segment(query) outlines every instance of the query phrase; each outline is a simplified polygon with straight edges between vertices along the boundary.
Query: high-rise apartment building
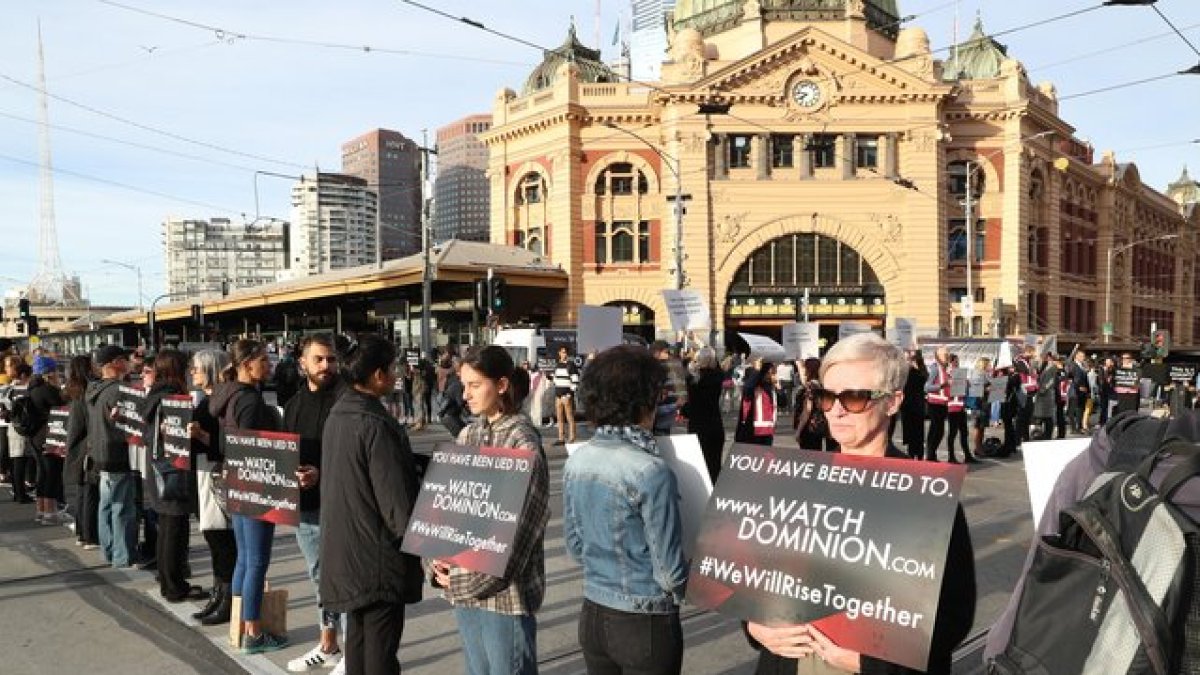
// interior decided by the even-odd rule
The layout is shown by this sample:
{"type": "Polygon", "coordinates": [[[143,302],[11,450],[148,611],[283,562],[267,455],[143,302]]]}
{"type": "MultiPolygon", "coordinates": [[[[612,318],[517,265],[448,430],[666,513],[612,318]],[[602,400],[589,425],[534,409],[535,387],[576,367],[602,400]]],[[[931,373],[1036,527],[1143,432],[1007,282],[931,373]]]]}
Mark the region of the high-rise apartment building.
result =
{"type": "Polygon", "coordinates": [[[304,276],[318,274],[331,270],[370,264],[377,261],[380,222],[378,218],[377,194],[366,179],[342,174],[322,172],[318,174],[307,173],[292,188],[292,223],[290,229],[290,276],[304,276]]]}
{"type": "Polygon", "coordinates": [[[490,233],[489,204],[490,191],[486,173],[488,154],[486,147],[477,136],[491,128],[491,114],[478,114],[465,117],[437,130],[438,160],[437,177],[434,184],[434,202],[433,235],[436,242],[455,238],[476,241],[488,241],[490,233]]]}
{"type": "Polygon", "coordinates": [[[666,59],[667,39],[666,23],[676,4],[675,0],[631,0],[632,28],[630,35],[631,78],[638,81],[656,81],[660,79],[662,62],[666,59]]]}
{"type": "Polygon", "coordinates": [[[163,237],[167,276],[167,289],[172,295],[192,297],[221,291],[224,286],[231,288],[256,286],[276,281],[278,273],[288,267],[288,223],[278,221],[250,224],[234,223],[224,217],[204,220],[169,218],[163,224],[163,237]]]}
{"type": "Polygon", "coordinates": [[[384,260],[410,255],[420,250],[420,229],[422,194],[420,175],[420,150],[418,144],[398,132],[384,129],[377,129],[342,144],[342,173],[364,179],[368,188],[377,193],[379,228],[382,240],[382,256],[384,260]]]}

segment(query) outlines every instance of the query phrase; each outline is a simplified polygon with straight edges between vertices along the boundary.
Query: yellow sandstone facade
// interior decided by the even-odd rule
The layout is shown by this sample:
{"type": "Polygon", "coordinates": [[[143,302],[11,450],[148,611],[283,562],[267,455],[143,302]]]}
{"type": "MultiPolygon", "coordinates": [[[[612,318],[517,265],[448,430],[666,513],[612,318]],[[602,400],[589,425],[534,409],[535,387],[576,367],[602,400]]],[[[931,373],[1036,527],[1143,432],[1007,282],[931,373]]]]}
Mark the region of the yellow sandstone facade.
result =
{"type": "Polygon", "coordinates": [[[1104,320],[1109,250],[1113,250],[1112,316],[1116,341],[1145,337],[1151,321],[1171,330],[1176,344],[1192,344],[1200,330],[1192,309],[1197,293],[1196,210],[1141,184],[1136,167],[1094,153],[1059,116],[1054,86],[1030,84],[1021,65],[977,29],[946,63],[934,58],[923,30],[899,26],[894,1],[696,0],[677,4],[670,48],[659,83],[628,82],[607,68],[571,34],[528,79],[521,94],[504,88],[494,101],[492,130],[482,136],[489,149],[492,241],[531,248],[568,273],[569,289],[530,311],[569,326],[580,304],[621,306],[629,329],[651,335],[671,328],[660,290],[678,287],[697,290],[708,301],[713,327],[777,335],[781,325],[803,314],[797,307],[807,291],[807,314],[831,337],[842,320],[864,321],[883,328],[899,317],[914,319],[923,334],[1010,335],[1056,333],[1069,339],[1099,340],[1104,320]],[[681,227],[676,228],[675,192],[684,195],[681,227]]]}

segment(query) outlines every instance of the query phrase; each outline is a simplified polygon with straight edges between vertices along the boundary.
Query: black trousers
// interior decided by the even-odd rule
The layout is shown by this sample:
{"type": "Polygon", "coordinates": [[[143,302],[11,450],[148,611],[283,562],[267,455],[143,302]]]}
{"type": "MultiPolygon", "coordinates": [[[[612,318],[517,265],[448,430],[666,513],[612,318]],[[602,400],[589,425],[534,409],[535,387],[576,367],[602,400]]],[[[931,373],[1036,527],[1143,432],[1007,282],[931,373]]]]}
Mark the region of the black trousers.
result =
{"type": "Polygon", "coordinates": [[[54,499],[58,502],[65,502],[63,479],[64,458],[44,452],[38,455],[37,493],[39,498],[54,499]]]}
{"type": "Polygon", "coordinates": [[[26,483],[26,477],[30,466],[34,466],[34,458],[27,455],[25,456],[11,458],[12,466],[11,482],[14,497],[14,501],[25,501],[31,498],[26,483]]]}
{"type": "Polygon", "coordinates": [[[679,675],[682,666],[683,638],[678,612],[666,614],[641,614],[621,611],[602,606],[585,599],[578,624],[578,636],[589,675],[679,675]]]}
{"type": "Polygon", "coordinates": [[[964,456],[969,456],[967,415],[965,410],[961,410],[956,412],[948,413],[947,417],[949,430],[948,433],[948,456],[952,462],[955,458],[954,444],[957,436],[959,440],[964,456]]]}
{"type": "Polygon", "coordinates": [[[924,455],[925,439],[925,418],[924,410],[920,408],[902,408],[899,415],[902,426],[903,441],[907,452],[913,458],[919,459],[924,455]]]}
{"type": "Polygon", "coordinates": [[[925,458],[929,461],[937,461],[937,451],[944,437],[947,417],[947,406],[943,405],[929,405],[927,408],[930,424],[926,442],[925,458]]]}
{"type": "Polygon", "coordinates": [[[1017,417],[1017,426],[1018,442],[1022,442],[1030,440],[1030,427],[1033,417],[1033,395],[1029,395],[1024,405],[1020,406],[1017,417]]]}
{"type": "Polygon", "coordinates": [[[212,530],[204,530],[203,534],[210,551],[214,581],[218,583],[228,584],[232,582],[232,577],[237,557],[237,545],[233,529],[214,529],[212,530]]]}
{"type": "Polygon", "coordinates": [[[1004,441],[1001,452],[1005,456],[1010,455],[1017,450],[1018,441],[1016,425],[1016,404],[1011,402],[1004,402],[1001,407],[1001,417],[1004,429],[1004,441]]]}
{"type": "Polygon", "coordinates": [[[397,654],[404,626],[405,608],[403,604],[378,603],[348,612],[347,630],[344,650],[347,675],[396,675],[402,672],[397,654]]]}
{"type": "Polygon", "coordinates": [[[98,522],[99,512],[99,483],[86,482],[78,485],[76,512],[76,533],[77,539],[85,544],[99,544],[98,522]]]}
{"type": "Polygon", "coordinates": [[[189,523],[187,515],[171,515],[158,513],[158,532],[156,554],[158,565],[158,578],[162,597],[174,601],[180,600],[186,597],[190,588],[186,575],[189,544],[189,523]]]}

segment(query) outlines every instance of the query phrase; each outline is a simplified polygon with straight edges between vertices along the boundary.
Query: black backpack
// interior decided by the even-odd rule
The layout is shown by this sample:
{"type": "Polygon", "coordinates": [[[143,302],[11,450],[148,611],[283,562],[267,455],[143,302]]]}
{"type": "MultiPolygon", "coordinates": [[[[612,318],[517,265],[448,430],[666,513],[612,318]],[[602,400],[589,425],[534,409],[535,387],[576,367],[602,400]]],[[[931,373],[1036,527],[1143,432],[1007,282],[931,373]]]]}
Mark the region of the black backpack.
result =
{"type": "Polygon", "coordinates": [[[1197,582],[1200,565],[1200,526],[1170,500],[1177,489],[1200,472],[1200,444],[1178,438],[1163,441],[1167,422],[1128,418],[1109,425],[1114,447],[1105,472],[1093,479],[1083,499],[1060,512],[1058,534],[1039,538],[1019,598],[1014,621],[1005,649],[989,665],[990,673],[1065,675],[1074,673],[1137,674],[1200,673],[1200,599],[1197,582]],[[1173,454],[1179,460],[1157,487],[1149,476],[1160,462],[1173,454]]]}
{"type": "Polygon", "coordinates": [[[10,404],[11,408],[9,417],[11,425],[18,434],[24,437],[34,437],[42,427],[46,425],[47,418],[38,411],[27,393],[23,393],[11,399],[10,404]]]}

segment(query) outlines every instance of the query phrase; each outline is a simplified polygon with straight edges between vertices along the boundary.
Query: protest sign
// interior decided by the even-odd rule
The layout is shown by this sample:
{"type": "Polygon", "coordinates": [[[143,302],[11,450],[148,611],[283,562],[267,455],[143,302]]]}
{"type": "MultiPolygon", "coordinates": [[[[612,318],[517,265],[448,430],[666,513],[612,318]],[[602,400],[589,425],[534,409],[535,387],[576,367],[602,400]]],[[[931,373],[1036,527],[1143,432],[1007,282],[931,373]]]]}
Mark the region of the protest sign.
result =
{"type": "Polygon", "coordinates": [[[421,355],[420,350],[416,349],[406,349],[404,353],[407,365],[416,367],[419,364],[421,355]]]}
{"type": "Polygon", "coordinates": [[[62,406],[50,409],[47,427],[47,434],[45,439],[43,452],[48,455],[64,458],[67,456],[67,439],[69,424],[69,406],[62,406]]]}
{"type": "Polygon", "coordinates": [[[1170,381],[1180,384],[1194,384],[1196,379],[1197,369],[1197,365],[1169,365],[1168,369],[1168,373],[1170,381]]]}
{"type": "Polygon", "coordinates": [[[673,331],[682,331],[698,329],[709,329],[711,325],[710,315],[707,303],[699,291],[688,289],[681,290],[663,289],[662,292],[672,327],[673,331]]]}
{"type": "Polygon", "coordinates": [[[917,348],[916,334],[917,324],[915,319],[907,318],[896,318],[893,328],[888,333],[889,341],[902,350],[911,350],[917,348]]]}
{"type": "Polygon", "coordinates": [[[693,604],[742,619],[769,624],[812,623],[842,647],[922,671],[926,667],[950,538],[965,470],[962,465],[806,451],[737,444],[730,449],[705,515],[688,584],[688,600],[693,604]]]}
{"type": "MultiPolygon", "coordinates": [[[[1132,392],[1136,392],[1140,385],[1140,374],[1138,370],[1134,368],[1117,368],[1114,372],[1114,388],[1119,390],[1126,389],[1132,392]]],[[[1117,393],[1124,393],[1119,391],[1117,393]]]]}
{"type": "MultiPolygon", "coordinates": [[[[680,498],[681,539],[685,558],[691,559],[705,509],[713,488],[701,447],[697,437],[694,433],[669,436],[656,436],[655,440],[661,457],[675,476],[680,498]]],[[[570,443],[566,446],[569,457],[587,443],[570,443]]]]}
{"type": "Polygon", "coordinates": [[[1051,441],[1026,441],[1022,447],[1030,503],[1036,531],[1055,484],[1064,467],[1088,447],[1091,438],[1077,438],[1051,441]]]}
{"type": "Polygon", "coordinates": [[[441,442],[434,451],[402,542],[401,550],[421,557],[442,559],[467,569],[496,576],[504,576],[518,528],[520,515],[531,483],[537,451],[512,448],[481,447],[477,449],[441,442]]]}
{"type": "Polygon", "coordinates": [[[809,358],[819,358],[819,324],[812,322],[795,322],[782,325],[782,339],[786,358],[790,360],[801,360],[809,358]]]}
{"type": "Polygon", "coordinates": [[[125,433],[127,438],[127,442],[131,444],[140,444],[145,431],[145,422],[142,418],[140,411],[145,398],[145,390],[135,386],[123,384],[119,385],[116,409],[114,420],[115,427],[125,433]]]}
{"type": "Polygon", "coordinates": [[[299,462],[299,435],[290,433],[234,429],[226,429],[223,436],[225,455],[225,478],[227,486],[227,505],[230,512],[278,524],[295,526],[299,524],[299,484],[296,474],[299,462]]]}
{"type": "Polygon", "coordinates": [[[748,344],[750,359],[761,358],[767,361],[778,363],[786,358],[786,352],[783,346],[768,337],[756,334],[744,333],[737,333],[748,344]]]}
{"type": "Polygon", "coordinates": [[[164,396],[160,404],[160,418],[157,442],[159,447],[155,449],[155,456],[170,458],[175,469],[190,470],[190,438],[187,428],[192,419],[194,404],[191,396],[185,395],[164,396]]]}
{"type": "Polygon", "coordinates": [[[990,378],[990,385],[988,391],[988,403],[1005,402],[1008,379],[1004,377],[990,378]]]}
{"type": "Polygon", "coordinates": [[[960,376],[956,376],[951,380],[949,390],[949,395],[954,398],[964,398],[967,394],[968,380],[960,376]]]}
{"type": "Polygon", "coordinates": [[[838,339],[841,340],[857,334],[871,332],[872,328],[871,324],[866,322],[847,321],[843,321],[839,324],[838,331],[838,339]]]}
{"type": "Polygon", "coordinates": [[[622,344],[622,310],[618,307],[596,306],[583,305],[579,307],[578,320],[578,330],[576,344],[578,352],[582,354],[588,354],[602,351],[608,348],[622,344]]]}

